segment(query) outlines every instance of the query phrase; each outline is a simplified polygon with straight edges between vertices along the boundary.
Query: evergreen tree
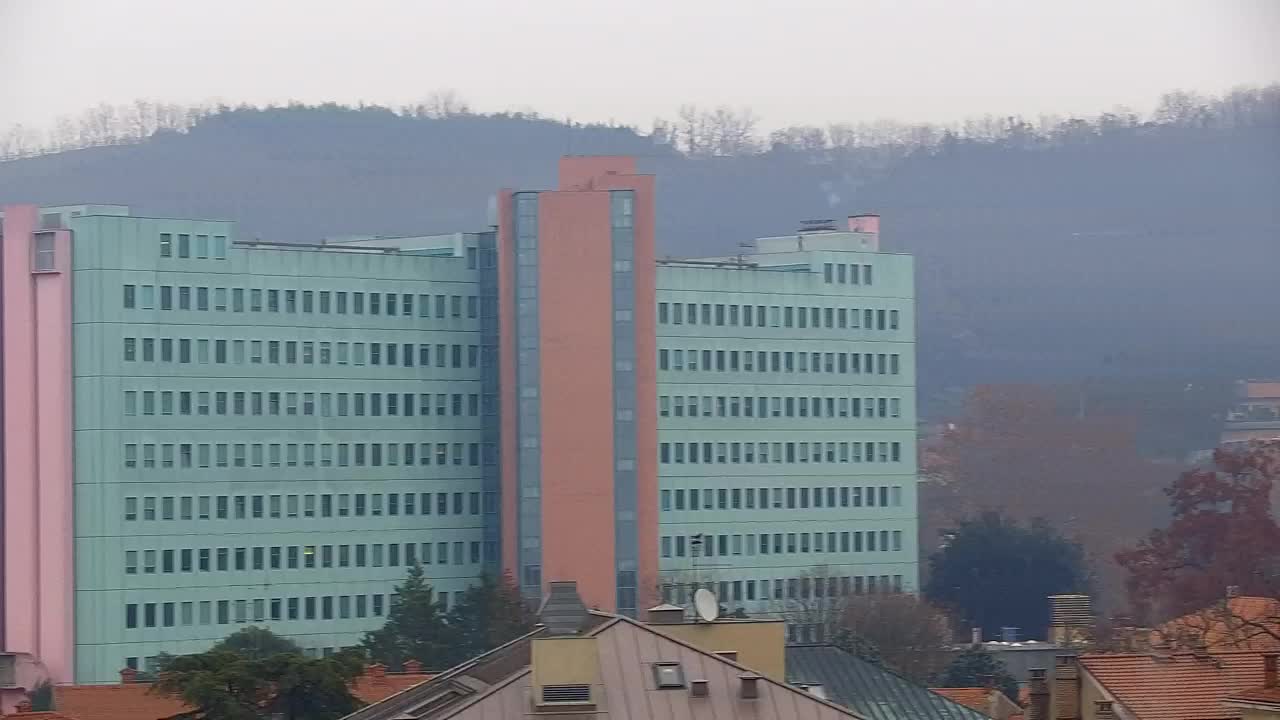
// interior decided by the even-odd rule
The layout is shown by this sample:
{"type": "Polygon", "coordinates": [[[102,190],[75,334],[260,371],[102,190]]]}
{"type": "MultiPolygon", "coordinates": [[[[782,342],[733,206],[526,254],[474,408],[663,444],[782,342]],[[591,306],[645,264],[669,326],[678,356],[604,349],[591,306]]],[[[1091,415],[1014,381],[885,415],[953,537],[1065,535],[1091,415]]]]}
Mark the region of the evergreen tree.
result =
{"type": "Polygon", "coordinates": [[[302,649],[293,641],[276,634],[268,629],[255,626],[248,626],[237,631],[213,646],[210,650],[223,650],[235,652],[251,659],[264,659],[277,654],[303,654],[302,649]]]}
{"type": "Polygon", "coordinates": [[[347,651],[328,658],[308,658],[298,652],[279,652],[263,658],[229,649],[212,649],[200,654],[174,657],[166,661],[151,692],[180,699],[193,709],[175,717],[179,720],[336,720],[356,711],[362,703],[351,693],[350,683],[362,672],[363,661],[359,651],[347,651]]]}
{"type": "Polygon", "coordinates": [[[427,583],[422,565],[416,563],[410,570],[405,581],[396,588],[397,599],[393,603],[383,628],[366,633],[361,645],[371,659],[398,671],[406,660],[415,659],[427,668],[440,669],[450,667],[457,655],[451,646],[453,639],[445,620],[445,612],[436,599],[432,587],[427,583]]]}
{"type": "Polygon", "coordinates": [[[982,627],[985,636],[996,636],[1003,626],[1019,627],[1030,637],[1042,636],[1049,623],[1048,595],[1090,591],[1090,580],[1081,546],[1063,536],[1042,520],[1023,525],[998,513],[987,513],[976,519],[962,522],[949,543],[930,558],[930,575],[923,594],[932,602],[954,611],[971,626],[982,627]]]}
{"type": "Polygon", "coordinates": [[[478,584],[471,585],[461,596],[448,615],[447,619],[454,656],[452,663],[460,662],[493,649],[532,630],[536,620],[533,612],[529,609],[509,573],[496,577],[487,573],[482,575],[478,584]]]}
{"type": "Polygon", "coordinates": [[[962,688],[981,687],[992,687],[998,689],[1012,700],[1017,701],[1019,694],[1018,683],[1009,673],[1004,663],[983,648],[975,646],[967,649],[956,656],[937,682],[938,687],[962,688]]]}

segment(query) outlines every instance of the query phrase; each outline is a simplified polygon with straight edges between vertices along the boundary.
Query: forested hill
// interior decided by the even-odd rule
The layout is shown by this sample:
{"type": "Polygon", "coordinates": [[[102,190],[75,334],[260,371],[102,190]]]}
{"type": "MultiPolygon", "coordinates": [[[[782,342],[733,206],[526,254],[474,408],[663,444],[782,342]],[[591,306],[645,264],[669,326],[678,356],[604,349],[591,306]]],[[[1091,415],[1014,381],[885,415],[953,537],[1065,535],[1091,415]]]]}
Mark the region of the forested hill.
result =
{"type": "Polygon", "coordinates": [[[845,128],[795,128],[759,141],[710,116],[682,118],[651,135],[625,128],[574,125],[527,116],[457,113],[423,116],[377,108],[309,107],[225,110],[206,114],[180,131],[161,129],[135,141],[0,162],[0,202],[122,203],[144,214],[235,219],[242,237],[297,241],[355,233],[399,234],[484,228],[489,198],[498,187],[551,187],[558,157],[564,154],[633,154],[658,177],[660,254],[731,254],[741,240],[793,231],[801,219],[871,211],[883,214],[883,246],[918,257],[923,390],[996,381],[1064,382],[1113,378],[1223,379],[1280,373],[1280,90],[1257,92],[1243,111],[1223,99],[1210,107],[1168,108],[1155,120],[1113,116],[1036,128],[1009,119],[989,133],[908,132],[872,139],[845,128]]]}

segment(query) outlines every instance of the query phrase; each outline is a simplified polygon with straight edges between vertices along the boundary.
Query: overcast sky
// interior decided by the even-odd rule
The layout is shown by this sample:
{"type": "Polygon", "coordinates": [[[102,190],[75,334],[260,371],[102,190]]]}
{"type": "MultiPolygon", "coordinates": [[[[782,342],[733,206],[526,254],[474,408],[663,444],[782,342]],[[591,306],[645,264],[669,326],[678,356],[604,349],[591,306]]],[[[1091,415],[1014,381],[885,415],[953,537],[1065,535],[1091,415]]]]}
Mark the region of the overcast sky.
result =
{"type": "Polygon", "coordinates": [[[1095,114],[1120,103],[1147,112],[1162,91],[1178,88],[1217,93],[1236,85],[1280,82],[1280,0],[650,0],[646,2],[597,0],[0,0],[0,128],[17,123],[41,126],[100,102],[123,103],[138,99],[185,103],[289,100],[406,103],[437,89],[453,88],[477,110],[527,109],[581,121],[615,120],[647,127],[655,116],[672,116],[680,104],[751,106],[767,127],[888,118],[945,122],[982,114],[1095,114]]]}

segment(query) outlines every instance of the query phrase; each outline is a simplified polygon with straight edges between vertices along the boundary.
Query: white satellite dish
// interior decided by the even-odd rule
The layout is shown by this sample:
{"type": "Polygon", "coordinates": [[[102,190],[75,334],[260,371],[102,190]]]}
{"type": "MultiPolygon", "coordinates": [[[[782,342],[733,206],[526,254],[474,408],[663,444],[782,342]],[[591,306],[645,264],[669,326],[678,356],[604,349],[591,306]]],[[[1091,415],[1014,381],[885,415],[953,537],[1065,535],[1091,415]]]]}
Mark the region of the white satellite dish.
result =
{"type": "Polygon", "coordinates": [[[696,590],[694,597],[695,608],[698,615],[703,621],[712,622],[718,618],[719,612],[719,606],[717,598],[713,592],[704,588],[696,590]]]}

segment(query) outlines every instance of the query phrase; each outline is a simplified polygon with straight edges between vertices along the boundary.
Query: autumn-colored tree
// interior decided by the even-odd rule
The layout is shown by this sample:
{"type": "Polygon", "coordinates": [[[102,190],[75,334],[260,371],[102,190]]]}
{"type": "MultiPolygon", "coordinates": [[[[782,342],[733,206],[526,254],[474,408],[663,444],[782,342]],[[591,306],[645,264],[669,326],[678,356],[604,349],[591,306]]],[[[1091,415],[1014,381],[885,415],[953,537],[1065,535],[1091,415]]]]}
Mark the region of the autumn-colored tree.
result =
{"type": "Polygon", "coordinates": [[[1242,448],[1216,450],[1212,467],[1192,469],[1182,474],[1166,491],[1174,517],[1166,528],[1154,530],[1135,547],[1116,554],[1116,560],[1128,572],[1127,585],[1135,613],[1142,618],[1177,615],[1203,608],[1222,598],[1225,587],[1236,586],[1241,594],[1268,597],[1280,596],[1280,529],[1272,513],[1270,490],[1280,478],[1280,462],[1273,444],[1254,443],[1242,448]]]}
{"type": "Polygon", "coordinates": [[[1020,384],[976,388],[966,404],[965,412],[936,438],[922,444],[921,548],[927,555],[945,543],[944,533],[961,521],[993,510],[1023,524],[1041,517],[1068,538],[1081,542],[1092,565],[1098,590],[1122,595],[1122,575],[1112,563],[1112,555],[1167,519],[1160,493],[1174,472],[1139,456],[1132,422],[1095,413],[1081,413],[1079,407],[1064,407],[1050,389],[1020,384]]]}

